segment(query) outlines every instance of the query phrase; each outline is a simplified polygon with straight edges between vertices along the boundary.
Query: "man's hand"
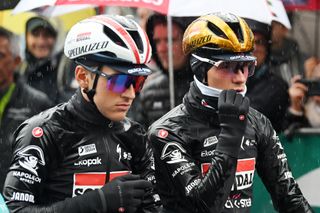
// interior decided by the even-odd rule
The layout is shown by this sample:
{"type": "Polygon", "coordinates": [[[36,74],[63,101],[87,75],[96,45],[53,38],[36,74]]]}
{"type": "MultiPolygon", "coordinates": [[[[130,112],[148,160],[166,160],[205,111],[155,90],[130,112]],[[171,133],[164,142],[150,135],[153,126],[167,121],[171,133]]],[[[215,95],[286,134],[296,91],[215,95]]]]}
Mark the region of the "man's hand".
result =
{"type": "Polygon", "coordinates": [[[116,212],[134,213],[137,209],[141,203],[146,190],[152,186],[151,182],[147,181],[148,180],[141,179],[139,175],[128,174],[124,176],[119,177],[106,184],[100,189],[103,193],[105,197],[106,201],[107,209],[107,213],[116,212]]]}
{"type": "Polygon", "coordinates": [[[227,154],[233,157],[238,157],[238,153],[242,138],[244,135],[245,130],[247,121],[247,116],[249,109],[249,99],[236,92],[235,90],[225,90],[221,92],[218,102],[219,118],[221,130],[219,137],[219,142],[217,146],[217,150],[227,154]]]}

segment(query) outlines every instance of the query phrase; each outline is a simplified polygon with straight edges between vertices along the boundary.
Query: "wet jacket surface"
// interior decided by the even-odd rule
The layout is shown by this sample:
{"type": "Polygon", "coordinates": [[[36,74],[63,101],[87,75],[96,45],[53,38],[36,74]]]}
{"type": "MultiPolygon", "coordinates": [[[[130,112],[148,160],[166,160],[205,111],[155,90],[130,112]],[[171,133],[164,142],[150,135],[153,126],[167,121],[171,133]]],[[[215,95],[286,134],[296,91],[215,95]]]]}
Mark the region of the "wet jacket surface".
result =
{"type": "Polygon", "coordinates": [[[154,150],[157,186],[161,199],[167,212],[188,212],[192,213],[203,212],[210,212],[214,213],[223,212],[230,212],[245,213],[249,212],[253,201],[252,194],[253,178],[255,170],[263,181],[271,196],[275,207],[280,212],[311,212],[310,206],[305,199],[290,172],[286,156],[280,142],[267,118],[251,107],[247,116],[248,122],[241,145],[238,159],[233,158],[228,155],[228,150],[220,148],[216,150],[219,139],[220,129],[217,111],[217,98],[202,95],[196,84],[192,83],[191,87],[182,104],[172,110],[152,125],[149,130],[148,137],[154,150]]]}
{"type": "Polygon", "coordinates": [[[17,81],[15,88],[11,96],[10,100],[4,110],[0,125],[0,151],[1,155],[0,160],[0,191],[2,191],[3,186],[8,168],[9,168],[12,150],[13,133],[23,121],[40,112],[47,109],[52,106],[52,103],[45,94],[34,89],[24,84],[19,81],[17,81]]]}
{"type": "MultiPolygon", "coordinates": [[[[68,103],[58,105],[24,122],[15,134],[15,141],[13,145],[14,157],[7,178],[3,194],[9,209],[13,212],[101,212],[103,199],[97,189],[118,176],[130,173],[137,174],[150,181],[154,181],[152,151],[147,144],[145,138],[145,132],[141,126],[128,119],[118,122],[112,122],[101,115],[94,105],[84,100],[79,89],[68,103]]],[[[145,199],[138,212],[144,212],[144,208],[153,212],[154,198],[152,191],[146,194],[145,199]]]]}

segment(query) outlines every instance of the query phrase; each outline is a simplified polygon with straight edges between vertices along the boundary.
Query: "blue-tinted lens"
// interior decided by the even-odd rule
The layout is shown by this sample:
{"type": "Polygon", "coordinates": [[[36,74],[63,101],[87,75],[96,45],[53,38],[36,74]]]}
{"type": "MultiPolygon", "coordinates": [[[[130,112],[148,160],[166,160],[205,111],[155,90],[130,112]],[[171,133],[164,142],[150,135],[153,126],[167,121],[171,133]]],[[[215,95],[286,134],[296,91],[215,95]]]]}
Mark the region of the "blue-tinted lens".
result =
{"type": "Polygon", "coordinates": [[[107,83],[107,89],[116,93],[122,93],[126,91],[131,85],[133,85],[135,92],[140,92],[143,86],[146,76],[136,76],[120,74],[121,75],[114,75],[109,77],[107,83]]]}

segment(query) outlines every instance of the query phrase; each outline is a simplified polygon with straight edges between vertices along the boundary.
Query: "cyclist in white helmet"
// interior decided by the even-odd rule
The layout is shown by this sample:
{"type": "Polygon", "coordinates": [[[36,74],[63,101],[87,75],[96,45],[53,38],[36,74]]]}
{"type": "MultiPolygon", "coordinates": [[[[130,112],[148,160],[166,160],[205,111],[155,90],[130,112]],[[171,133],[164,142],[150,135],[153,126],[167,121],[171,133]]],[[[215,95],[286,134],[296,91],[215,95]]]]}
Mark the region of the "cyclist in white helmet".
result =
{"type": "Polygon", "coordinates": [[[80,87],[72,98],[66,103],[58,105],[26,121],[17,129],[13,146],[14,156],[7,176],[3,193],[8,208],[13,212],[149,212],[158,212],[160,207],[160,200],[153,187],[155,181],[152,152],[145,138],[145,132],[139,124],[125,117],[135,96],[141,89],[145,80],[152,71],[145,65],[151,58],[151,48],[145,33],[137,23],[126,17],[118,16],[100,15],[83,20],[72,27],[66,38],[64,50],[65,55],[76,63],[75,71],[75,77],[80,87]],[[25,166],[24,162],[30,162],[33,153],[37,153],[31,166],[25,166]]]}

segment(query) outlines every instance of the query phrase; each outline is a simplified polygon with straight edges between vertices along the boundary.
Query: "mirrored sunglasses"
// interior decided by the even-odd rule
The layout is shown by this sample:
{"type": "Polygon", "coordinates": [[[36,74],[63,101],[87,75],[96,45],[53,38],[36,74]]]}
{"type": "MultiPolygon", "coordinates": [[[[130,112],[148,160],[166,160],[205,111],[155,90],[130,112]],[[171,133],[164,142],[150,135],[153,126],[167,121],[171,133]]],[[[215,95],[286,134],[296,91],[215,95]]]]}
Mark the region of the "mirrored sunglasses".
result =
{"type": "Polygon", "coordinates": [[[252,76],[254,73],[255,68],[256,64],[256,60],[252,61],[225,61],[221,60],[217,61],[214,61],[210,59],[201,57],[193,54],[194,57],[203,62],[209,63],[216,67],[218,69],[223,70],[234,73],[238,71],[238,70],[242,70],[242,72],[248,71],[248,77],[252,76]]]}
{"type": "Polygon", "coordinates": [[[135,93],[139,93],[142,89],[147,76],[137,76],[133,75],[121,74],[108,75],[97,68],[93,68],[85,65],[81,63],[77,62],[78,64],[82,66],[86,69],[107,79],[107,83],[106,88],[110,91],[117,93],[122,93],[129,89],[132,84],[135,92],[135,93]]]}

